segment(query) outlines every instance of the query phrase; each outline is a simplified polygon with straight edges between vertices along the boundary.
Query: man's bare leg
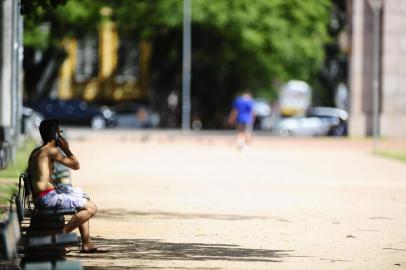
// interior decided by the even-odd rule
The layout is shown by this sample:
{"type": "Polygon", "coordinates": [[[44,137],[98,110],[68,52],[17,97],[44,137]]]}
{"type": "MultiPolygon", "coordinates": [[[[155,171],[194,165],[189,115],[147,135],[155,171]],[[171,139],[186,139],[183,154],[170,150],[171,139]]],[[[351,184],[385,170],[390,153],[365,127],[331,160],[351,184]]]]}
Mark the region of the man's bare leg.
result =
{"type": "Polygon", "coordinates": [[[237,146],[240,150],[241,149],[245,146],[245,137],[243,132],[239,130],[237,134],[237,146]]]}
{"type": "Polygon", "coordinates": [[[82,224],[78,227],[81,235],[82,241],[82,250],[80,251],[87,253],[87,252],[92,253],[103,253],[108,251],[108,249],[98,247],[94,245],[91,241],[90,235],[89,231],[90,223],[91,222],[87,221],[86,222],[82,224]]]}
{"type": "Polygon", "coordinates": [[[80,226],[86,222],[92,217],[94,216],[97,210],[97,208],[95,204],[89,201],[85,204],[85,205],[83,210],[80,211],[73,216],[67,224],[63,230],[64,233],[69,233],[80,226]]]}
{"type": "Polygon", "coordinates": [[[63,230],[64,233],[68,233],[72,231],[77,228],[79,229],[81,235],[82,243],[82,251],[86,252],[91,251],[101,252],[105,252],[106,250],[95,247],[91,240],[89,229],[89,219],[95,215],[97,208],[95,204],[89,201],[85,205],[84,209],[75,214],[68,223],[63,230]]]}
{"type": "Polygon", "coordinates": [[[89,229],[89,221],[86,221],[86,222],[82,224],[78,227],[81,235],[82,243],[82,250],[87,251],[95,248],[95,247],[91,241],[89,229]]]}
{"type": "Polygon", "coordinates": [[[251,144],[252,136],[250,131],[245,131],[244,134],[245,141],[246,145],[250,145],[251,144]]]}

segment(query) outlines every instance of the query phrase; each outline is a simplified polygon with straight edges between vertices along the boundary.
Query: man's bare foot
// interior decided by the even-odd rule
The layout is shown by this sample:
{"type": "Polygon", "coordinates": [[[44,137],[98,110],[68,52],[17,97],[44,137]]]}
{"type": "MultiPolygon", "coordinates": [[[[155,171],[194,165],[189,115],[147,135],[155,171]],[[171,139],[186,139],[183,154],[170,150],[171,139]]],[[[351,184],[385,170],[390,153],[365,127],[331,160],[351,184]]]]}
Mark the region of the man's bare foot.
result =
{"type": "Polygon", "coordinates": [[[88,244],[83,244],[82,247],[81,252],[84,253],[104,253],[108,251],[107,249],[94,246],[93,243],[86,243],[88,244]]]}

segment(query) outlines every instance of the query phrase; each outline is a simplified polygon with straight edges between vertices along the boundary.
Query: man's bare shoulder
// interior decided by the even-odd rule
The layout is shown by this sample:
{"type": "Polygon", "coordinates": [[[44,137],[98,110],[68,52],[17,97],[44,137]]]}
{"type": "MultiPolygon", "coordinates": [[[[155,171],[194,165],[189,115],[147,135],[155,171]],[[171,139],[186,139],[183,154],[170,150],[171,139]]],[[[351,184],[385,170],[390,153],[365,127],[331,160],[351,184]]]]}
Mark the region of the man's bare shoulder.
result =
{"type": "Polygon", "coordinates": [[[50,157],[54,157],[59,154],[59,149],[58,151],[57,147],[53,146],[48,146],[44,147],[44,154],[50,157]]]}
{"type": "Polygon", "coordinates": [[[37,157],[46,155],[48,156],[52,156],[58,153],[58,149],[54,146],[41,146],[36,148],[31,152],[31,153],[30,157],[37,157]]]}
{"type": "Polygon", "coordinates": [[[42,150],[42,146],[38,146],[40,147],[37,147],[31,151],[30,158],[31,159],[36,156],[38,156],[38,155],[41,151],[42,150]]]}

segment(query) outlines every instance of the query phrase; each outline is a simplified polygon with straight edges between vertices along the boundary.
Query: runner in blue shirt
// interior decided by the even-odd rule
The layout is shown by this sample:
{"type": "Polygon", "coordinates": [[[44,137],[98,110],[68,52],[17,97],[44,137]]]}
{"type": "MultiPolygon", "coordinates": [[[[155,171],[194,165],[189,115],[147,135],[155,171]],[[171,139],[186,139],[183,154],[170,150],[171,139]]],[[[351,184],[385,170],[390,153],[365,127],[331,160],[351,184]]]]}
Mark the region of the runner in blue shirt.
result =
{"type": "Polygon", "coordinates": [[[229,118],[229,124],[232,125],[236,124],[238,133],[237,134],[237,145],[239,149],[242,149],[251,142],[251,133],[254,120],[255,116],[254,111],[254,106],[255,102],[252,97],[250,93],[247,91],[240,96],[236,98],[233,104],[233,108],[229,118]]]}

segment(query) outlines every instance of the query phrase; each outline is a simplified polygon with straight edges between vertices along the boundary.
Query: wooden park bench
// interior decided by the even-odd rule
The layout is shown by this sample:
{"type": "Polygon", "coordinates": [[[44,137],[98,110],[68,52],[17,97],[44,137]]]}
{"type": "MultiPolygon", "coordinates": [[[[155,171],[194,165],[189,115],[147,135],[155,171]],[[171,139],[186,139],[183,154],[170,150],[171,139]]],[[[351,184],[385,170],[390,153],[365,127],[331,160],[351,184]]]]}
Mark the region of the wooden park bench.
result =
{"type": "Polygon", "coordinates": [[[18,193],[21,199],[21,204],[23,208],[24,216],[29,217],[31,221],[29,231],[32,232],[36,232],[36,234],[41,234],[42,232],[46,234],[50,231],[52,232],[61,233],[65,225],[65,215],[73,215],[78,211],[74,208],[65,209],[55,208],[49,208],[39,209],[35,207],[33,199],[32,188],[30,179],[28,174],[25,172],[20,175],[19,182],[19,189],[18,193]]]}
{"type": "MultiPolygon", "coordinates": [[[[4,260],[0,260],[0,269],[22,269],[41,270],[39,269],[48,270],[60,270],[64,269],[77,270],[83,269],[79,261],[67,260],[59,260],[59,258],[53,257],[49,257],[53,254],[49,254],[48,258],[35,262],[29,261],[26,255],[27,254],[25,249],[23,250],[24,258],[20,257],[17,251],[17,247],[21,237],[20,223],[19,221],[17,205],[14,205],[16,196],[14,196],[11,203],[10,210],[6,219],[0,223],[0,238],[1,254],[4,260]],[[24,267],[20,267],[21,264],[24,267]]],[[[43,237],[43,239],[35,238],[28,241],[28,245],[31,248],[45,248],[56,245],[64,246],[68,243],[72,243],[72,239],[68,239],[69,237],[56,237],[53,239],[43,237]]],[[[76,238],[77,243],[77,235],[76,238]]]]}
{"type": "Polygon", "coordinates": [[[15,196],[15,203],[19,217],[20,222],[24,222],[24,219],[29,219],[29,224],[25,231],[27,241],[25,242],[26,256],[30,260],[47,257],[50,253],[55,258],[63,258],[66,254],[66,245],[77,245],[79,244],[77,235],[73,233],[67,234],[62,233],[66,222],[65,216],[74,214],[77,212],[75,208],[67,209],[50,208],[42,209],[36,208],[33,202],[33,197],[32,193],[31,182],[27,173],[20,174],[18,192],[15,196]]]}

